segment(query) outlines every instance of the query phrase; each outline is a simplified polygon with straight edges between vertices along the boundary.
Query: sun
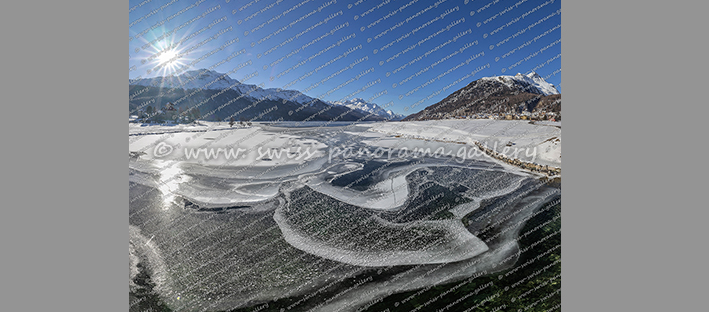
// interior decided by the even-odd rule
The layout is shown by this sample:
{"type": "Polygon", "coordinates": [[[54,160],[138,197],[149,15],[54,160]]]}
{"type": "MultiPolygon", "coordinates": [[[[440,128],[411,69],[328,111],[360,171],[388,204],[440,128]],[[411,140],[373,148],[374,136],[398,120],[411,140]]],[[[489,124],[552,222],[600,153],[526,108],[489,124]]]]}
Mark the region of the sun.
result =
{"type": "Polygon", "coordinates": [[[178,54],[175,50],[171,49],[172,50],[167,50],[162,53],[158,58],[159,64],[161,64],[170,63],[175,61],[175,59],[174,59],[178,54]]]}
{"type": "Polygon", "coordinates": [[[174,71],[181,67],[185,66],[185,62],[189,60],[184,57],[188,53],[184,53],[180,47],[174,44],[170,44],[160,47],[155,45],[151,55],[148,59],[151,63],[152,68],[148,69],[148,73],[155,72],[159,72],[166,74],[174,71]]]}

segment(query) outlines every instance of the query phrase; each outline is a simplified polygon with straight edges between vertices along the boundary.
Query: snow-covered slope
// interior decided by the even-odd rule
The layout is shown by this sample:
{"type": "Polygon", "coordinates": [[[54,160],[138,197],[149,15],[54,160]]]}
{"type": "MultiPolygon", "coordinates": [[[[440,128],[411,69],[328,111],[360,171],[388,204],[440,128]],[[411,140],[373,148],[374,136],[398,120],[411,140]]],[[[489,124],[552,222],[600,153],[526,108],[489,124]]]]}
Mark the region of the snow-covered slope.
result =
{"type": "Polygon", "coordinates": [[[223,89],[241,86],[241,83],[227,75],[218,73],[216,71],[202,70],[191,70],[176,76],[171,76],[148,78],[140,79],[136,81],[131,81],[130,85],[138,85],[165,88],[171,88],[194,89],[200,88],[209,89],[223,89]]]}
{"type": "MultiPolygon", "coordinates": [[[[555,127],[561,123],[554,123],[553,126],[537,124],[531,124],[525,120],[511,120],[513,121],[480,119],[460,120],[452,119],[448,120],[437,120],[389,123],[377,123],[369,125],[371,131],[385,134],[389,136],[399,135],[408,138],[428,140],[442,142],[464,142],[470,147],[477,141],[498,153],[503,153],[506,157],[533,163],[561,168],[561,128],[555,127]],[[515,145],[507,146],[507,142],[511,142],[515,145]]],[[[383,146],[392,142],[372,139],[375,144],[383,146]]]]}
{"type": "Polygon", "coordinates": [[[547,95],[560,94],[554,85],[547,82],[535,72],[524,75],[520,73],[514,76],[498,76],[481,78],[481,80],[487,81],[494,80],[498,81],[514,89],[519,85],[526,86],[530,86],[528,92],[537,93],[547,95]]]}
{"type": "Polygon", "coordinates": [[[265,98],[275,100],[287,100],[303,104],[309,103],[315,99],[295,90],[283,90],[279,88],[274,88],[264,89],[254,85],[244,84],[235,79],[233,79],[226,74],[222,74],[212,70],[203,69],[187,71],[177,76],[160,77],[140,79],[136,81],[131,81],[130,85],[137,85],[167,88],[198,89],[202,88],[207,89],[221,90],[231,88],[249,96],[255,99],[260,99],[265,98]]]}
{"type": "Polygon", "coordinates": [[[390,120],[399,120],[404,118],[406,116],[399,114],[394,113],[390,110],[386,110],[374,103],[370,103],[365,100],[361,98],[354,98],[349,100],[343,101],[339,101],[329,102],[330,104],[339,106],[343,106],[347,107],[351,109],[357,109],[380,116],[386,118],[390,120]]]}

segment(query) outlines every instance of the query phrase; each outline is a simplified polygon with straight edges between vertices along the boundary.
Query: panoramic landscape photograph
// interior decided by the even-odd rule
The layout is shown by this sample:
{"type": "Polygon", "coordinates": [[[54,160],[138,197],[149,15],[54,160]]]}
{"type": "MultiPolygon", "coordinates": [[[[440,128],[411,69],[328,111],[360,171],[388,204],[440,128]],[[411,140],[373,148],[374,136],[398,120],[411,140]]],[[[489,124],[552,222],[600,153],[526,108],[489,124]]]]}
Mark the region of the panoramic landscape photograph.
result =
{"type": "Polygon", "coordinates": [[[206,311],[214,312],[357,311],[561,311],[561,2],[557,0],[241,0],[129,0],[128,147],[129,311],[206,311]]]}

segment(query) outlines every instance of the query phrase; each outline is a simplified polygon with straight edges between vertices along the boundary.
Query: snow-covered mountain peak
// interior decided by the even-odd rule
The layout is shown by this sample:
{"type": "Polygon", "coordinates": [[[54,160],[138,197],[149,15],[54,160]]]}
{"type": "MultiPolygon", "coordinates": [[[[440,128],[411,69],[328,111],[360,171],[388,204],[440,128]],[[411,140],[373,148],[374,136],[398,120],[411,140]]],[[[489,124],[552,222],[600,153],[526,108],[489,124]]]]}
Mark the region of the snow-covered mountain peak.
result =
{"type": "Polygon", "coordinates": [[[248,97],[256,99],[266,98],[273,100],[286,100],[304,104],[310,103],[315,99],[295,90],[285,90],[278,88],[263,89],[255,85],[246,84],[242,83],[226,74],[220,73],[213,70],[200,69],[187,71],[175,76],[170,76],[140,79],[129,84],[167,88],[198,89],[206,89],[221,90],[230,88],[238,91],[243,94],[248,94],[248,97]]]}
{"type": "Polygon", "coordinates": [[[334,101],[330,103],[333,104],[343,106],[355,106],[359,108],[368,107],[373,107],[377,105],[373,103],[369,103],[365,100],[361,98],[353,98],[348,100],[342,101],[334,101]]]}
{"type": "MultiPolygon", "coordinates": [[[[202,69],[186,71],[178,75],[174,75],[163,77],[147,78],[129,82],[132,85],[138,85],[165,88],[200,89],[211,89],[215,90],[232,89],[240,92],[248,97],[256,100],[261,99],[267,99],[279,101],[289,101],[313,106],[319,103],[318,99],[306,95],[296,90],[286,90],[279,88],[269,88],[265,89],[255,85],[241,83],[227,75],[213,70],[202,69]]],[[[400,120],[406,116],[394,113],[390,110],[386,111],[374,103],[370,103],[361,98],[353,98],[348,100],[326,103],[332,105],[343,106],[353,109],[376,115],[392,120],[400,120]]]]}
{"type": "Polygon", "coordinates": [[[205,80],[212,79],[212,80],[220,78],[236,81],[227,75],[219,73],[213,70],[200,69],[202,70],[192,70],[186,71],[179,75],[185,77],[195,77],[198,79],[205,80]]]}
{"type": "Polygon", "coordinates": [[[526,77],[531,80],[532,80],[532,84],[536,87],[545,95],[559,94],[559,92],[554,85],[547,82],[539,75],[535,72],[530,72],[526,77]]]}
{"type": "Polygon", "coordinates": [[[531,79],[541,79],[541,76],[536,73],[537,72],[532,71],[532,72],[526,75],[526,77],[527,77],[531,79]]]}
{"type": "Polygon", "coordinates": [[[386,118],[390,120],[399,120],[404,118],[404,115],[397,114],[389,110],[385,110],[376,104],[368,102],[364,99],[360,98],[353,98],[348,100],[342,101],[336,101],[328,102],[332,105],[340,106],[344,106],[353,109],[357,109],[380,116],[386,118]]]}
{"type": "Polygon", "coordinates": [[[161,88],[204,89],[218,89],[218,90],[236,87],[242,85],[238,80],[232,78],[225,74],[222,74],[212,70],[201,69],[199,70],[189,70],[177,75],[171,75],[162,77],[146,78],[131,82],[130,84],[157,87],[161,88]]]}
{"type": "Polygon", "coordinates": [[[532,72],[526,75],[518,73],[514,76],[497,76],[480,78],[484,81],[490,81],[492,80],[500,82],[511,88],[515,89],[519,87],[518,85],[525,86],[523,87],[530,86],[535,90],[528,90],[528,91],[545,95],[560,94],[558,90],[551,84],[547,82],[539,75],[535,72],[532,72]]]}

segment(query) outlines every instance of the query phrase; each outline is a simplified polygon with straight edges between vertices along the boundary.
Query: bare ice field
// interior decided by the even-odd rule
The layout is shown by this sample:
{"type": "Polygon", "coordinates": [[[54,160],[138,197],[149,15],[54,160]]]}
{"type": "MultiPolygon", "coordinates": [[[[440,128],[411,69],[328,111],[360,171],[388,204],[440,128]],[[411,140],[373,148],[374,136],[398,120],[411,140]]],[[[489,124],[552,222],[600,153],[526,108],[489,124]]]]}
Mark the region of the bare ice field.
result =
{"type": "Polygon", "coordinates": [[[389,122],[358,124],[263,124],[230,128],[228,124],[208,123],[186,126],[129,126],[129,224],[130,293],[139,293],[148,281],[161,302],[174,311],[224,311],[292,298],[291,311],[356,311],[368,302],[396,293],[468,278],[476,274],[496,272],[513,266],[518,256],[517,236],[525,221],[546,203],[560,197],[560,188],[543,183],[541,176],[496,160],[482,153],[473,143],[496,144],[501,152],[504,147],[523,149],[514,157],[561,168],[561,123],[532,124],[520,121],[480,120],[457,120],[421,122],[389,122]]]}

